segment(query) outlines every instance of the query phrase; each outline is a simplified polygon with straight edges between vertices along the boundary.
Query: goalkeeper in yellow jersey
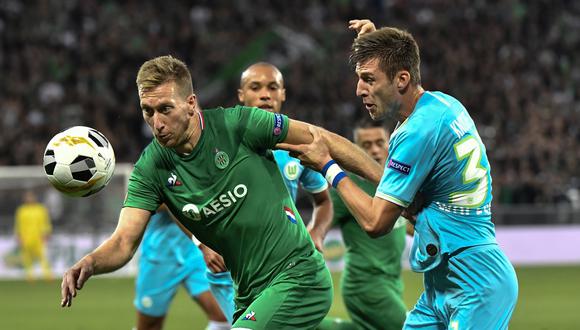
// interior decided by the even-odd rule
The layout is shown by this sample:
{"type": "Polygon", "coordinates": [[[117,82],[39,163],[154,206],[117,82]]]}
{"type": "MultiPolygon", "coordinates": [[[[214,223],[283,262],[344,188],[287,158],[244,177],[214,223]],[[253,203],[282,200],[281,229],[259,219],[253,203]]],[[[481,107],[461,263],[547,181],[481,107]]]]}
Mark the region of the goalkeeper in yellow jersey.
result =
{"type": "Polygon", "coordinates": [[[35,262],[39,261],[41,265],[44,279],[52,279],[51,269],[46,254],[45,243],[52,230],[49,213],[46,207],[37,201],[36,195],[31,191],[27,191],[24,195],[22,204],[17,208],[15,215],[15,235],[19,245],[22,262],[26,272],[26,276],[28,280],[33,280],[33,267],[35,262]]]}

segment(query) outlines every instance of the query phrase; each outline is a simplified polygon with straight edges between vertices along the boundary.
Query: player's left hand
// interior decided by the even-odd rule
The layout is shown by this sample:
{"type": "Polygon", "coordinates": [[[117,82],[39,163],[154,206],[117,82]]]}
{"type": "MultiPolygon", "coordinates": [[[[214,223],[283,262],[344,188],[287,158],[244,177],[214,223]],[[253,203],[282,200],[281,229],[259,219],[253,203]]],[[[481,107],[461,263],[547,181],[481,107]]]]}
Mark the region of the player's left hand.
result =
{"type": "Polygon", "coordinates": [[[323,245],[324,235],[317,230],[313,228],[308,228],[309,233],[314,244],[316,249],[320,252],[322,253],[323,251],[323,245]]]}
{"type": "Polygon", "coordinates": [[[296,145],[284,143],[277,144],[276,148],[290,151],[291,156],[299,159],[303,165],[314,169],[320,172],[326,163],[332,159],[327,145],[322,136],[320,128],[310,125],[309,130],[313,137],[313,141],[309,144],[296,145]]]}

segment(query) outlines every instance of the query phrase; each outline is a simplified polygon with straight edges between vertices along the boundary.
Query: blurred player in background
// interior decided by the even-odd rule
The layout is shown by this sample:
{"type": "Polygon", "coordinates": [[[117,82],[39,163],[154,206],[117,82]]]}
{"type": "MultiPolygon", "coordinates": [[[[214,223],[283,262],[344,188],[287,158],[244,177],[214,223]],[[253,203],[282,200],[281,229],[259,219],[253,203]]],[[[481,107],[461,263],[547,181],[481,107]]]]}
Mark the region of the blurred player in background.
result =
{"type": "MultiPolygon", "coordinates": [[[[60,306],[70,306],[73,298],[90,276],[113,271],[128,262],[136,250],[152,212],[164,203],[185,229],[194,234],[203,243],[222,255],[236,285],[236,310],[233,329],[276,329],[284,327],[306,329],[314,328],[327,313],[332,302],[332,284],[330,274],[321,255],[316,249],[293,203],[274,160],[265,152],[281,142],[296,144],[313,142],[308,125],[282,115],[240,106],[201,111],[193,90],[191,76],[184,63],[170,56],[161,56],[145,62],[138,71],[137,84],[144,119],[156,137],[143,152],[132,173],[127,195],[117,228],[110,238],[70,268],[63,276],[60,306]]],[[[342,141],[350,150],[334,150],[335,157],[350,159],[344,166],[356,173],[366,174],[369,179],[379,181],[381,169],[376,162],[343,138],[334,134],[333,139],[342,141]]]]}
{"type": "MultiPolygon", "coordinates": [[[[313,215],[307,227],[317,249],[322,252],[323,240],[331,224],[332,216],[332,204],[326,180],[321,174],[300,164],[298,159],[291,157],[286,150],[274,150],[273,154],[286,186],[289,191],[293,201],[296,202],[299,185],[312,196],[313,215]]],[[[259,62],[250,66],[242,73],[238,93],[239,100],[245,106],[258,108],[275,113],[280,113],[282,104],[286,99],[283,76],[277,67],[269,63],[259,62]]],[[[220,298],[232,295],[227,291],[233,292],[233,286],[229,285],[227,279],[230,275],[221,273],[227,271],[219,255],[201,243],[200,248],[203,252],[209,268],[208,278],[210,282],[210,287],[215,296],[220,298]]],[[[228,310],[227,306],[222,308],[228,310]]],[[[226,300],[222,298],[217,300],[226,300]]]]}
{"type": "MultiPolygon", "coordinates": [[[[406,307],[403,300],[403,284],[401,276],[401,258],[405,245],[405,232],[412,234],[412,226],[403,217],[399,217],[392,231],[387,235],[377,238],[370,238],[367,233],[362,230],[335,190],[331,192],[334,209],[334,223],[339,225],[346,248],[345,263],[341,284],[341,290],[344,303],[352,322],[336,319],[326,318],[317,329],[322,330],[373,329],[394,330],[401,329],[406,317],[406,307]]],[[[356,144],[368,153],[371,157],[384,166],[388,153],[389,134],[382,121],[373,121],[367,117],[359,121],[355,127],[353,136],[356,144]]],[[[373,194],[376,190],[376,185],[354,174],[348,174],[349,178],[359,187],[368,194],[373,194]]]]}
{"type": "Polygon", "coordinates": [[[26,274],[27,281],[34,279],[34,266],[37,261],[40,262],[41,267],[44,278],[48,280],[53,278],[50,265],[46,253],[46,242],[52,231],[51,221],[48,210],[44,205],[38,202],[36,194],[32,191],[26,191],[23,196],[23,202],[17,209],[15,213],[15,234],[19,247],[22,261],[26,274]]]}
{"type": "Polygon", "coordinates": [[[410,257],[411,269],[424,273],[424,291],[405,323],[404,329],[506,329],[517,301],[518,287],[515,270],[496,242],[494,226],[491,220],[491,175],[485,147],[468,112],[458,100],[444,93],[424,91],[421,85],[419,48],[411,33],[395,28],[389,27],[376,30],[369,20],[350,21],[350,28],[360,32],[352,45],[351,62],[355,64],[358,77],[357,92],[372,118],[376,120],[388,116],[401,121],[390,138],[388,161],[374,198],[370,197],[343,173],[332,157],[340,163],[347,160],[330,155],[327,148],[335,151],[337,142],[318,129],[310,128],[315,140],[309,145],[283,147],[302,154],[299,159],[340,179],[336,184],[339,194],[363,229],[373,236],[380,236],[390,232],[404,209],[409,206],[417,193],[421,192],[426,199],[425,205],[416,218],[415,235],[410,257]]]}
{"type": "MultiPolygon", "coordinates": [[[[291,157],[287,150],[274,150],[273,155],[292,198],[295,203],[299,186],[312,196],[313,213],[308,226],[308,230],[318,250],[322,252],[323,240],[332,222],[332,204],[327,183],[325,179],[320,173],[301,165],[298,159],[291,157]]],[[[282,104],[286,98],[283,75],[276,66],[265,62],[259,62],[250,66],[242,73],[238,93],[238,98],[245,106],[258,108],[275,113],[281,113],[282,104]]]]}
{"type": "Polygon", "coordinates": [[[146,229],[141,244],[141,255],[139,261],[139,269],[136,280],[136,293],[134,304],[137,310],[137,330],[154,330],[162,328],[169,307],[179,287],[183,285],[189,294],[203,310],[209,321],[206,330],[221,330],[230,329],[230,326],[213,296],[209,290],[209,286],[205,274],[207,269],[201,253],[172,219],[170,214],[163,205],[156,214],[152,216],[146,229]]]}

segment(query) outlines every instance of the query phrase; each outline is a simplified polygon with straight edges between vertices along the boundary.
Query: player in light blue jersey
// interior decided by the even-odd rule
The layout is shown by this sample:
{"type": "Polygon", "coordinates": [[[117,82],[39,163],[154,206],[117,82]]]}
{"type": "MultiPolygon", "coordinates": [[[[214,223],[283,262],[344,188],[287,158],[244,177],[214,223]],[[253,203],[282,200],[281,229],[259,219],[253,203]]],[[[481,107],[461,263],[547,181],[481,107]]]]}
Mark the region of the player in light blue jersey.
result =
{"type": "MultiPolygon", "coordinates": [[[[308,229],[317,249],[322,252],[323,240],[331,225],[333,216],[332,203],[325,178],[319,173],[300,164],[299,160],[290,156],[288,151],[282,150],[274,150],[273,155],[282,175],[285,184],[294,202],[296,202],[297,194],[299,185],[312,196],[313,204],[313,215],[308,225],[308,229]]],[[[246,106],[257,107],[270,112],[280,113],[282,104],[285,100],[285,91],[283,77],[278,68],[271,64],[263,62],[259,62],[250,66],[242,73],[238,93],[239,101],[246,106]]],[[[203,254],[208,267],[207,277],[210,285],[210,289],[228,318],[230,317],[230,311],[234,311],[233,300],[234,290],[231,278],[220,255],[203,244],[196,242],[203,254]]]]}
{"type": "MultiPolygon", "coordinates": [[[[313,204],[313,214],[308,226],[309,232],[318,250],[322,251],[323,240],[332,222],[332,204],[326,180],[321,174],[300,164],[299,160],[290,156],[287,150],[273,150],[274,157],[282,174],[285,184],[288,189],[293,200],[296,201],[298,185],[312,196],[313,204]]],[[[282,105],[286,98],[283,75],[277,67],[269,63],[259,62],[250,66],[242,73],[238,93],[238,99],[246,106],[257,107],[270,112],[280,113],[282,105]]]]}
{"type": "Polygon", "coordinates": [[[136,281],[136,293],[134,304],[137,310],[137,330],[144,330],[161,329],[169,306],[180,285],[184,286],[188,293],[198,304],[209,319],[209,323],[206,329],[213,330],[230,329],[229,324],[209,289],[208,281],[205,276],[206,266],[201,253],[171,218],[167,210],[160,210],[152,217],[145,231],[141,245],[141,257],[139,261],[139,270],[136,281]]]}
{"type": "MultiPolygon", "coordinates": [[[[379,236],[390,232],[399,215],[411,204],[419,192],[425,197],[424,208],[417,213],[414,240],[410,257],[411,266],[414,271],[423,272],[425,290],[405,321],[404,329],[506,329],[517,301],[518,287],[516,275],[513,267],[496,242],[494,226],[491,220],[491,172],[484,145],[468,112],[458,100],[444,93],[424,91],[421,86],[419,49],[411,33],[390,27],[377,30],[369,20],[355,20],[350,22],[350,28],[360,32],[352,45],[351,62],[355,64],[358,77],[357,92],[373,119],[391,116],[401,121],[391,136],[389,154],[383,175],[374,197],[369,197],[350,180],[332,159],[328,151],[348,147],[328,138],[324,130],[310,128],[315,140],[311,144],[295,147],[284,145],[286,149],[301,153],[299,159],[322,171],[334,186],[363,229],[372,236],[379,236]]],[[[346,162],[345,158],[337,157],[338,163],[346,162]]]]}

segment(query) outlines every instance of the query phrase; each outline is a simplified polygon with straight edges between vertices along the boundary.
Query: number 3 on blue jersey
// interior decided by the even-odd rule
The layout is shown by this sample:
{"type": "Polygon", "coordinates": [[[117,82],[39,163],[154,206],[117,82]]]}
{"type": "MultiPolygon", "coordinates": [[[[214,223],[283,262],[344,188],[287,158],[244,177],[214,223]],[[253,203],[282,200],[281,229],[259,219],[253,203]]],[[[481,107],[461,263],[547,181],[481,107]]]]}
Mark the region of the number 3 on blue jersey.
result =
{"type": "Polygon", "coordinates": [[[459,206],[472,208],[481,206],[486,199],[488,186],[488,170],[480,164],[482,153],[482,148],[480,143],[476,137],[469,135],[454,144],[454,149],[458,162],[468,158],[467,162],[464,167],[462,174],[463,184],[467,185],[471,183],[479,181],[476,187],[470,190],[455,192],[450,194],[450,204],[459,206]]]}

